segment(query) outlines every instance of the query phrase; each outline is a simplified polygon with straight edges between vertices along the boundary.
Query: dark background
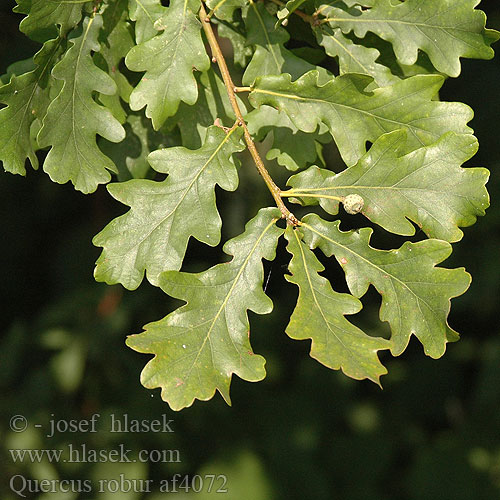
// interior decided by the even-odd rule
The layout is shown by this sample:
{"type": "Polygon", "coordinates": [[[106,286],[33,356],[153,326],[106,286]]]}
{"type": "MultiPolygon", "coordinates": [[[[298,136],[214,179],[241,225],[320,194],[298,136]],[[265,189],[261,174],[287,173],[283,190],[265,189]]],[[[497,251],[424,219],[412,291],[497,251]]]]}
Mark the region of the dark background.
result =
{"type": "MultiPolygon", "coordinates": [[[[456,245],[446,267],[465,266],[474,278],[468,293],[452,302],[450,325],[462,334],[461,342],[450,345],[442,360],[427,359],[415,338],[401,358],[382,357],[390,372],[383,379],[384,391],[368,381],[353,381],[318,364],[308,356],[309,342],[294,342],[283,333],[296,296],[295,287],[286,284],[281,264],[266,265],[266,273],[271,272],[267,291],[276,305],[272,315],[260,317],[251,314],[253,348],[267,359],[268,377],[256,385],[233,379],[231,408],[218,396],[175,414],[160,398],[158,392],[142,388],[138,376],[148,357],[129,350],[124,343],[125,335],[141,331],[143,324],[165,316],[175,305],[160,291],[144,282],[136,293],[94,282],[91,271],[100,250],[92,246],[91,238],[111,219],[125,210],[102,189],[86,197],[68,185],[54,185],[43,172],[28,171],[27,178],[0,174],[0,273],[3,335],[0,341],[0,441],[0,498],[18,498],[9,491],[9,479],[17,473],[31,479],[90,479],[119,477],[153,479],[156,485],[175,474],[225,474],[228,480],[226,499],[468,500],[500,498],[500,336],[499,312],[500,184],[499,98],[500,58],[489,61],[462,60],[463,74],[446,82],[440,98],[468,103],[476,111],[472,125],[480,142],[480,151],[469,164],[491,169],[489,186],[492,202],[486,217],[465,230],[464,240],[456,245]],[[8,448],[62,448],[68,444],[86,443],[89,448],[110,450],[121,444],[137,453],[141,449],[175,449],[180,451],[181,464],[12,463],[8,448]],[[107,422],[111,413],[141,419],[160,418],[163,413],[173,420],[174,434],[111,434],[107,422]],[[50,418],[84,420],[97,412],[102,415],[100,432],[45,436],[50,418]],[[30,423],[28,431],[17,434],[9,431],[9,419],[16,414],[25,415],[30,423]]],[[[38,47],[18,32],[19,16],[11,12],[14,1],[2,0],[0,7],[0,75],[13,61],[31,56],[38,47]]],[[[377,320],[378,296],[372,290],[363,301],[366,305],[360,321],[374,334],[387,328],[377,320]]],[[[52,493],[41,496],[25,492],[27,498],[67,499],[86,498],[164,498],[138,493],[63,495],[52,493]]],[[[190,266],[201,269],[207,266],[206,247],[190,243],[190,266]]],[[[489,27],[500,28],[500,6],[493,0],[480,3],[489,16],[489,27]]],[[[252,189],[246,189],[246,202],[250,216],[255,210],[252,189]]],[[[176,498],[204,498],[208,495],[181,492],[176,498]]],[[[227,231],[235,234],[243,228],[243,219],[227,231]]],[[[237,200],[232,195],[222,199],[228,203],[237,200]]]]}

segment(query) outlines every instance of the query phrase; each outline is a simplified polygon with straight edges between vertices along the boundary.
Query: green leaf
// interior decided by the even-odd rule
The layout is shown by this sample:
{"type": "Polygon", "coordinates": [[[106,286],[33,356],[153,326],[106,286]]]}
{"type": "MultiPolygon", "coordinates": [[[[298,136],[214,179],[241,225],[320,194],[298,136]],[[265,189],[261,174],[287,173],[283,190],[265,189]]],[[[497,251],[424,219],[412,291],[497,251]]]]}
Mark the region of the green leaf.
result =
{"type": "Polygon", "coordinates": [[[37,41],[43,42],[57,34],[53,28],[60,26],[59,35],[64,36],[80,22],[82,15],[82,10],[85,4],[90,4],[89,0],[74,0],[70,1],[66,0],[16,0],[18,4],[13,11],[28,15],[20,22],[20,30],[31,38],[37,41]],[[49,32],[52,36],[47,36],[49,32]]]}
{"type": "Polygon", "coordinates": [[[302,4],[306,2],[306,0],[288,0],[285,5],[285,6],[280,9],[277,13],[277,16],[281,23],[291,15],[296,10],[301,7],[302,4]]]}
{"type": "Polygon", "coordinates": [[[262,209],[247,225],[243,234],[227,242],[223,250],[234,257],[230,262],[217,265],[203,272],[195,274],[171,271],[161,275],[159,282],[161,287],[168,295],[183,300],[186,304],[159,321],[146,325],[144,333],[128,337],[127,345],[136,351],[155,355],[142,372],[141,381],[146,388],[162,388],[161,396],[175,411],[190,406],[195,399],[207,400],[213,397],[217,389],[230,405],[229,387],[233,373],[246,381],[259,381],[265,377],[264,358],[253,353],[249,340],[248,310],[261,314],[269,314],[272,309],[272,303],[262,290],[263,278],[262,258],[273,261],[278,238],[284,231],[275,225],[281,214],[277,209],[262,209]]]}
{"type": "Polygon", "coordinates": [[[500,34],[491,30],[485,30],[486,17],[484,12],[473,9],[481,0],[431,0],[411,0],[395,3],[391,0],[378,0],[372,9],[352,14],[334,7],[326,14],[331,27],[340,27],[345,34],[352,30],[358,38],[363,38],[369,30],[393,44],[395,54],[402,64],[409,65],[416,63],[419,49],[425,51],[437,70],[454,77],[458,76],[461,70],[460,57],[484,59],[490,59],[495,55],[490,45],[499,38],[500,34]]]}
{"type": "Polygon", "coordinates": [[[127,0],[121,0],[112,6],[109,6],[103,14],[104,28],[106,35],[105,43],[101,43],[101,49],[99,53],[105,60],[109,76],[115,81],[118,92],[112,95],[100,95],[99,100],[102,104],[112,111],[113,115],[123,124],[127,118],[127,113],[121,104],[120,99],[128,103],[133,88],[119,68],[121,62],[134,45],[134,41],[131,32],[130,25],[127,20],[127,11],[114,13],[110,7],[114,7],[117,9],[120,2],[123,9],[127,0]],[[112,15],[119,16],[113,26],[107,26],[107,17],[112,15]]]}
{"type": "Polygon", "coordinates": [[[266,155],[266,159],[271,160],[276,159],[278,163],[290,170],[294,171],[314,162],[317,157],[317,142],[321,137],[320,133],[307,134],[299,130],[295,126],[286,115],[269,106],[263,106],[254,110],[245,116],[250,133],[260,140],[264,138],[269,133],[273,135],[273,143],[266,155]]]}
{"type": "MultiPolygon", "coordinates": [[[[177,113],[167,121],[166,126],[173,124],[177,125],[180,129],[183,145],[190,149],[198,149],[204,141],[208,128],[213,125],[217,119],[224,124],[233,124],[236,119],[233,108],[230,103],[224,83],[221,79],[212,69],[199,75],[199,97],[195,104],[191,106],[184,103],[180,103],[177,113]]],[[[246,112],[245,105],[237,95],[236,97],[237,102],[242,113],[246,112]]]]}
{"type": "Polygon", "coordinates": [[[8,66],[5,73],[0,78],[0,82],[4,85],[8,84],[12,76],[20,76],[26,73],[33,71],[36,67],[34,60],[34,57],[32,57],[22,60],[16,61],[8,66]]]}
{"type": "Polygon", "coordinates": [[[129,0],[129,16],[132,21],[135,21],[135,39],[137,44],[140,44],[154,37],[158,32],[155,26],[155,22],[159,19],[166,13],[167,8],[161,5],[161,0],[129,0]]]}
{"type": "Polygon", "coordinates": [[[195,103],[198,97],[198,91],[196,81],[193,75],[193,68],[203,72],[209,69],[210,63],[201,36],[201,24],[193,11],[200,4],[195,0],[172,0],[166,14],[156,22],[156,26],[164,32],[132,48],[126,58],[126,66],[133,71],[145,71],[146,73],[130,96],[130,106],[132,110],[139,110],[146,106],[146,116],[152,119],[154,128],[158,130],[168,117],[174,115],[181,101],[191,105],[195,103]]]}
{"type": "Polygon", "coordinates": [[[310,214],[303,219],[302,228],[305,240],[312,248],[319,247],[327,257],[334,255],[345,271],[349,289],[355,297],[363,297],[371,283],[382,297],[382,304],[380,310],[380,320],[389,322],[391,328],[392,354],[396,356],[401,354],[407,346],[411,335],[415,335],[423,345],[425,353],[432,358],[438,358],[444,354],[446,342],[458,340],[458,334],[447,325],[447,318],[450,308],[450,299],[465,293],[470,283],[470,275],[462,268],[449,270],[435,266],[447,258],[451,253],[452,249],[449,243],[439,240],[426,240],[416,243],[406,242],[397,250],[377,250],[369,245],[372,229],[368,228],[346,232],[339,231],[340,221],[330,222],[323,221],[315,214],[310,214]]]}
{"type": "Polygon", "coordinates": [[[377,85],[381,87],[393,84],[398,80],[387,67],[376,62],[380,55],[378,49],[365,47],[355,43],[343,35],[340,29],[333,29],[324,24],[314,30],[318,43],[324,47],[327,54],[332,57],[337,57],[339,66],[340,74],[353,73],[359,73],[368,75],[374,78],[373,88],[377,85]]]}
{"type": "Polygon", "coordinates": [[[132,290],[139,286],[146,270],[148,280],[156,286],[159,282],[159,276],[163,271],[180,269],[190,236],[210,246],[216,246],[220,240],[221,221],[215,203],[215,184],[228,191],[236,190],[239,178],[231,155],[243,149],[240,139],[242,130],[236,127],[225,133],[221,128],[213,126],[209,129],[205,143],[199,150],[189,150],[183,147],[176,147],[155,151],[147,158],[157,172],[169,174],[165,181],[133,180],[108,186],[109,193],[119,201],[131,207],[130,211],[112,221],[94,238],[93,244],[105,248],[96,264],[95,279],[110,284],[120,283],[126,288],[132,290]]]}
{"type": "Polygon", "coordinates": [[[290,75],[266,76],[257,79],[250,95],[250,102],[255,107],[266,104],[285,112],[297,128],[308,133],[314,132],[319,124],[323,122],[327,125],[339,149],[341,156],[348,166],[354,165],[366,151],[365,145],[366,141],[374,142],[379,136],[387,132],[402,128],[408,130],[408,140],[403,153],[434,143],[446,132],[471,133],[471,129],[465,125],[473,116],[472,110],[466,105],[459,103],[445,103],[432,100],[444,82],[443,77],[436,75],[420,75],[400,81],[391,86],[377,89],[370,93],[363,90],[372,82],[372,78],[364,75],[350,74],[340,76],[323,85],[318,83],[318,72],[310,71],[295,82],[291,81],[290,75]]]}
{"type": "Polygon", "coordinates": [[[247,29],[246,45],[256,45],[255,52],[245,71],[242,79],[243,85],[252,85],[257,77],[264,75],[278,75],[282,73],[290,73],[294,80],[308,71],[315,69],[315,66],[300,58],[283,46],[290,38],[286,30],[280,27],[275,28],[276,19],[266,9],[264,4],[251,2],[245,18],[245,22],[247,29]]]}
{"type": "Polygon", "coordinates": [[[100,151],[96,143],[96,133],[113,142],[119,142],[125,138],[125,131],[109,110],[98,104],[92,99],[95,91],[109,96],[116,92],[116,85],[109,75],[95,66],[90,53],[99,50],[98,36],[102,23],[102,16],[84,19],[83,31],[79,37],[70,40],[71,46],[62,59],[53,69],[52,74],[55,78],[64,82],[62,89],[49,106],[37,139],[40,147],[51,147],[44,164],[44,169],[54,182],[63,183],[71,181],[77,190],[87,193],[93,192],[99,184],[108,183],[111,177],[108,170],[116,172],[116,167],[112,161],[100,151]]]}
{"type": "Polygon", "coordinates": [[[26,175],[25,164],[28,157],[34,170],[38,168],[38,160],[35,152],[38,148],[30,136],[30,129],[35,119],[43,118],[44,108],[41,103],[48,98],[48,84],[51,69],[60,52],[61,39],[55,39],[45,43],[39,52],[35,55],[34,60],[36,66],[34,70],[19,76],[13,76],[8,84],[0,87],[0,101],[8,106],[0,110],[0,160],[5,170],[15,174],[26,175]]]}
{"type": "Polygon", "coordinates": [[[165,147],[160,134],[154,132],[151,128],[151,124],[144,116],[129,115],[127,120],[131,127],[133,133],[139,140],[141,149],[139,154],[135,156],[128,155],[126,158],[126,165],[133,178],[139,179],[145,177],[151,169],[147,158],[153,149],[165,147]],[[150,143],[150,136],[155,136],[156,142],[155,147],[152,147],[150,143]]]}
{"type": "Polygon", "coordinates": [[[124,125],[126,132],[126,136],[124,140],[118,144],[112,143],[103,139],[99,140],[99,146],[103,153],[110,157],[116,165],[118,170],[117,178],[119,182],[123,182],[132,179],[152,178],[155,174],[151,168],[147,159],[150,152],[160,148],[177,145],[174,134],[165,135],[162,131],[154,131],[150,121],[142,113],[141,115],[129,114],[124,125]]]}
{"type": "Polygon", "coordinates": [[[252,48],[246,45],[246,36],[238,30],[238,23],[232,22],[234,23],[222,23],[218,24],[217,32],[219,36],[230,40],[233,50],[233,58],[234,64],[237,64],[244,68],[246,67],[248,58],[252,56],[253,52],[252,48]]]}
{"type": "Polygon", "coordinates": [[[380,376],[388,372],[378,359],[377,351],[390,348],[390,342],[382,338],[368,336],[346,319],[344,315],[358,313],[362,307],[361,302],[350,294],[334,292],[328,280],[318,273],[325,269],[314,254],[301,240],[300,231],[288,227],[285,236],[288,242],[287,250],[293,255],[288,268],[292,274],[285,278],[299,287],[299,295],[297,305],[292,315],[286,332],[291,338],[299,340],[312,339],[310,356],[331,369],[341,369],[346,375],[359,380],[366,378],[378,384],[380,376]]]}
{"type": "Polygon", "coordinates": [[[360,195],[364,201],[363,215],[393,233],[409,236],[415,234],[415,228],[408,219],[416,223],[430,237],[452,242],[459,241],[464,235],[458,227],[466,227],[474,224],[478,215],[483,215],[489,204],[489,198],[485,185],[490,174],[486,168],[461,168],[460,166],[477,152],[478,146],[477,139],[470,135],[458,135],[452,132],[445,135],[435,144],[420,149],[400,157],[397,152],[405,147],[406,131],[398,130],[381,136],[373,145],[369,152],[355,165],[338,174],[315,167],[290,178],[288,184],[294,188],[283,195],[299,198],[305,205],[319,203],[332,216],[338,213],[339,199],[351,194],[360,195]]]}
{"type": "MultiPolygon", "coordinates": [[[[348,7],[352,7],[356,5],[364,7],[374,7],[376,3],[379,0],[360,0],[362,1],[356,0],[343,0],[343,4],[344,2],[348,7]]],[[[332,4],[339,3],[334,1],[332,4]]],[[[401,0],[397,0],[395,1],[399,1],[401,0]]]]}
{"type": "Polygon", "coordinates": [[[216,17],[223,20],[228,21],[232,21],[234,15],[234,11],[242,8],[247,4],[249,0],[207,0],[206,4],[216,17]]]}

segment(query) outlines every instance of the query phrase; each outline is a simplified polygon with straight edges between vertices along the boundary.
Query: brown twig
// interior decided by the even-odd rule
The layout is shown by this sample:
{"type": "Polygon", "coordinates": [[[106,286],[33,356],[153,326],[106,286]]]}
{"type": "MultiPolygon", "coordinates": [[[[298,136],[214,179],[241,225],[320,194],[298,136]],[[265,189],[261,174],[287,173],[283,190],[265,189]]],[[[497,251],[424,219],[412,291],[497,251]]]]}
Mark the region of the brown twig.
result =
{"type": "Polygon", "coordinates": [[[243,127],[245,140],[251,155],[257,168],[273,197],[284,218],[290,223],[294,225],[298,225],[298,220],[289,210],[285,205],[281,197],[281,191],[275,183],[266,168],[257,150],[254,142],[251,136],[238,104],[235,93],[235,88],[225,60],[211,25],[205,8],[202,2],[200,9],[200,19],[214,58],[218,65],[228,94],[229,100],[240,126],[243,127]]]}

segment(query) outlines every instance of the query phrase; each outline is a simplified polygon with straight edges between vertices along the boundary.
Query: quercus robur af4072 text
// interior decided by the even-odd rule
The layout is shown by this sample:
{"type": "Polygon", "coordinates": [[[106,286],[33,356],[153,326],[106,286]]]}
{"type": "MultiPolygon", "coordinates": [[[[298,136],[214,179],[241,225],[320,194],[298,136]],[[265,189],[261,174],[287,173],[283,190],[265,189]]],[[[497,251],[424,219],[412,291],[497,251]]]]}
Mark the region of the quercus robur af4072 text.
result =
{"type": "Polygon", "coordinates": [[[265,358],[252,351],[248,311],[268,315],[274,307],[263,286],[263,260],[275,260],[277,245],[285,245],[290,257],[286,278],[299,294],[286,331],[291,338],[311,340],[311,356],[332,369],[340,369],[349,377],[377,382],[387,372],[377,356],[383,349],[398,357],[415,335],[428,356],[438,358],[458,335],[447,323],[451,299],[467,291],[471,279],[463,268],[451,269],[440,266],[463,235],[461,228],[472,225],[488,206],[487,169],[461,167],[479,148],[469,124],[473,112],[466,104],[439,101],[438,94],[447,77],[459,77],[462,58],[491,59],[498,32],[485,28],[485,14],[477,8],[479,0],[228,0],[105,0],[99,1],[17,0],[16,12],[24,14],[19,30],[42,45],[32,59],[11,65],[0,89],[0,159],[6,172],[25,175],[27,164],[36,170],[40,164],[54,182],[71,184],[85,194],[108,182],[109,194],[130,209],[109,223],[93,240],[102,250],[94,272],[97,280],[135,290],[144,279],[185,304],[126,340],[131,349],[153,355],[140,376],[147,388],[161,388],[163,398],[175,410],[212,397],[217,390],[229,404],[229,386],[233,374],[251,382],[265,378],[265,358]],[[239,235],[224,243],[223,250],[232,258],[198,273],[180,272],[190,237],[212,247],[220,244],[222,222],[216,203],[216,187],[231,192],[239,188],[239,172],[252,163],[239,164],[245,149],[260,174],[262,190],[267,190],[269,205],[261,207],[239,235]],[[380,338],[355,326],[348,318],[362,309],[361,300],[371,284],[381,296],[380,320],[390,324],[390,338],[380,338]],[[373,229],[411,238],[418,227],[426,237],[387,251],[370,245],[373,229]],[[349,293],[337,293],[338,287],[323,276],[324,262],[344,268],[349,293]],[[325,145],[335,144],[344,167],[334,172],[325,145]],[[350,218],[358,229],[343,231],[340,218],[350,218]],[[291,172],[285,187],[276,183],[286,170],[291,172]]]}

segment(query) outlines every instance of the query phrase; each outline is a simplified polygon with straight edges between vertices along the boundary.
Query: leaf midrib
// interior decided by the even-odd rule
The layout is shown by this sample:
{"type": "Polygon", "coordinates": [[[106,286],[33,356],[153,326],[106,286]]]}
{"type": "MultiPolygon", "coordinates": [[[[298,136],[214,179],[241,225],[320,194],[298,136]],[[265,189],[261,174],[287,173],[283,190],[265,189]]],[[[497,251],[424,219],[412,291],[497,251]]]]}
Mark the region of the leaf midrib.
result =
{"type": "Polygon", "coordinates": [[[191,373],[205,346],[210,337],[219,317],[225,309],[230,297],[249,261],[264,236],[271,227],[277,222],[278,218],[273,218],[261,233],[243,262],[236,276],[219,309],[214,317],[206,334],[202,344],[189,370],[185,376],[186,381],[190,377],[191,373]]]}
{"type": "MultiPolygon", "coordinates": [[[[305,103],[310,102],[331,106],[333,109],[337,106],[348,110],[352,112],[357,112],[368,116],[376,121],[379,120],[385,121],[410,130],[414,133],[413,130],[419,130],[428,133],[433,133],[423,128],[413,125],[409,122],[402,122],[390,119],[384,116],[375,114],[371,112],[336,102],[333,102],[317,98],[309,97],[305,97],[263,89],[253,88],[251,92],[265,94],[288,99],[305,102],[305,103]]],[[[419,89],[419,90],[402,97],[409,98],[425,89],[419,89]]],[[[424,144],[419,137],[415,136],[423,146],[424,144]]],[[[393,102],[387,104],[393,105],[395,103],[393,102]]]]}
{"type": "MultiPolygon", "coordinates": [[[[153,227],[139,242],[135,244],[122,254],[120,255],[124,255],[142,244],[146,239],[150,237],[152,233],[170,217],[174,214],[189,192],[194,184],[207,167],[218,154],[222,148],[229,139],[232,134],[237,128],[233,128],[226,134],[225,134],[224,138],[213,152],[205,163],[199,170],[193,178],[187,187],[183,190],[184,192],[180,199],[173,209],[155,225],[153,227]]],[[[168,182],[168,179],[164,182],[168,182]]]]}
{"type": "MultiPolygon", "coordinates": [[[[299,247],[304,270],[314,302],[324,321],[328,329],[331,333],[348,353],[354,361],[355,357],[348,346],[346,346],[342,340],[331,327],[330,323],[325,315],[321,306],[316,296],[315,290],[313,285],[307,264],[306,259],[302,245],[300,239],[298,238],[297,231],[293,231],[294,236],[299,247]]],[[[328,344],[328,336],[326,336],[326,344],[328,344]]],[[[347,335],[350,332],[344,331],[347,335]]]]}
{"type": "Polygon", "coordinates": [[[417,295],[406,283],[402,281],[396,276],[391,273],[384,270],[369,260],[353,250],[346,246],[330,238],[322,233],[312,226],[301,221],[301,225],[305,227],[311,231],[315,233],[322,238],[328,241],[336,246],[340,247],[354,255],[364,262],[368,264],[382,274],[389,276],[396,281],[405,288],[416,298],[417,302],[420,301],[424,303],[434,315],[435,311],[434,310],[427,301],[417,295]]]}

